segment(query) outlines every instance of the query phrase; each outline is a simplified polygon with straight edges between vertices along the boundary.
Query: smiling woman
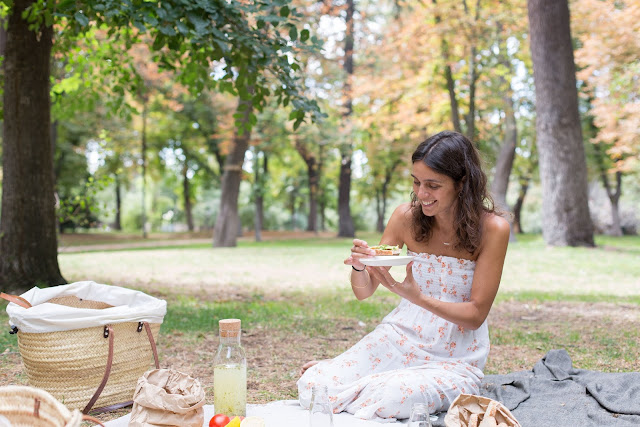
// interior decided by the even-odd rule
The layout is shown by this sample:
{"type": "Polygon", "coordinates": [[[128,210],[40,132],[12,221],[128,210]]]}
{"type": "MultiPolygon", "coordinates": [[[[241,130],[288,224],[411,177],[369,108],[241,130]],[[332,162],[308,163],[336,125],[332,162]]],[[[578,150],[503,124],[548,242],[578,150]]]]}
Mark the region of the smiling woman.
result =
{"type": "Polygon", "coordinates": [[[403,298],[398,306],[384,318],[379,326],[347,351],[333,359],[305,364],[298,385],[301,406],[309,406],[312,385],[327,385],[335,413],[345,411],[365,419],[408,418],[412,402],[426,403],[431,413],[445,410],[460,393],[478,393],[490,345],[486,320],[498,290],[509,237],[509,223],[495,212],[486,188],[486,177],[481,168],[478,154],[471,141],[457,132],[441,132],[419,144],[412,156],[413,193],[410,201],[399,206],[394,212],[381,238],[381,245],[407,247],[407,255],[415,257],[407,266],[405,279],[400,283],[390,275],[388,266],[372,265],[366,260],[377,252],[363,240],[354,240],[350,255],[343,263],[352,266],[351,279],[352,290],[357,299],[362,300],[372,296],[380,285],[403,298]]]}

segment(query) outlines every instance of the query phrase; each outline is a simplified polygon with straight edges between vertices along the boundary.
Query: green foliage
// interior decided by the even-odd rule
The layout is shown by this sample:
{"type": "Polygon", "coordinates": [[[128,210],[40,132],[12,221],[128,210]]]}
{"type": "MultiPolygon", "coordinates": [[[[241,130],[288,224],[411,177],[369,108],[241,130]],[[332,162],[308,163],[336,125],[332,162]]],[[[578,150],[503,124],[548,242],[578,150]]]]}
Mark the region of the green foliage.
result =
{"type": "MultiPolygon", "coordinates": [[[[300,68],[295,59],[296,52],[306,49],[319,49],[319,42],[304,31],[298,36],[299,11],[280,0],[253,2],[231,1],[188,2],[173,0],[161,2],[122,2],[118,0],[90,0],[78,3],[67,0],[52,2],[37,0],[23,14],[36,32],[41,25],[58,24],[62,31],[56,36],[64,40],[79,40],[76,36],[93,36],[96,28],[106,32],[107,38],[101,46],[95,46],[99,52],[96,58],[104,60],[111,54],[107,62],[93,62],[97,67],[113,71],[109,78],[113,92],[122,94],[125,89],[135,94],[141,77],[131,78],[135,71],[128,67],[125,52],[136,43],[148,40],[154,53],[153,59],[166,69],[177,71],[177,80],[198,93],[206,87],[213,87],[251,101],[259,111],[265,106],[268,98],[273,97],[281,105],[292,105],[292,119],[296,128],[304,121],[307,114],[316,119],[321,114],[316,102],[301,95],[299,78],[296,73],[300,68]],[[214,63],[214,71],[208,67],[214,63]]],[[[70,82],[60,82],[55,88],[55,94],[79,88],[78,78],[69,76],[70,82]]],[[[73,56],[77,59],[88,56],[83,54],[73,56]]],[[[4,4],[10,7],[11,3],[5,0],[4,4]]],[[[255,124],[255,119],[246,126],[255,124]]]]}
{"type": "Polygon", "coordinates": [[[60,199],[57,210],[58,220],[61,228],[69,228],[74,229],[78,227],[86,228],[95,227],[100,213],[106,209],[106,204],[102,204],[97,200],[96,195],[103,190],[113,182],[113,178],[109,176],[103,176],[96,178],[89,176],[84,185],[76,194],[60,199]]]}

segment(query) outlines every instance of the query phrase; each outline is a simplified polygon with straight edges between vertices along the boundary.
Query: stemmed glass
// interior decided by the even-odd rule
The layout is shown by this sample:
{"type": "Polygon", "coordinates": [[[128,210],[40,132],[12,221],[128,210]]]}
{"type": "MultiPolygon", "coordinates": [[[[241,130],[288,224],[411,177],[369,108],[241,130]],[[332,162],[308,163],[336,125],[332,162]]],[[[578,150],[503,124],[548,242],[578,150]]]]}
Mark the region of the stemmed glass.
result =
{"type": "Polygon", "coordinates": [[[312,389],[311,405],[309,411],[309,427],[333,427],[333,409],[328,397],[328,387],[324,385],[315,385],[312,389]]]}

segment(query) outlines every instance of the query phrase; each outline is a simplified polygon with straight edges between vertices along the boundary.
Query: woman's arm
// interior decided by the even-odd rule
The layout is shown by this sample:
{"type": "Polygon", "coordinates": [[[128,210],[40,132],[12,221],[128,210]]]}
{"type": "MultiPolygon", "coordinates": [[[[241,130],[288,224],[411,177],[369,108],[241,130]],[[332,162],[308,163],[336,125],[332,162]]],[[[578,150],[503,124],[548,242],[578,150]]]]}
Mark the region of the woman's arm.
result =
{"type": "MultiPolygon", "coordinates": [[[[355,269],[363,271],[352,270],[351,275],[351,283],[354,294],[358,300],[363,300],[374,294],[381,281],[373,279],[366,268],[360,261],[361,258],[369,256],[375,255],[375,252],[369,248],[367,242],[358,239],[354,239],[354,245],[351,250],[351,256],[343,262],[347,265],[352,265],[355,269]]],[[[410,204],[406,203],[397,207],[393,213],[389,221],[381,239],[380,244],[398,245],[401,249],[404,244],[404,240],[402,233],[406,225],[406,214],[410,204]]],[[[391,267],[384,267],[387,271],[391,267]]]]}
{"type": "Polygon", "coordinates": [[[387,273],[378,270],[370,269],[370,275],[384,286],[415,304],[420,306],[449,321],[468,329],[476,329],[480,327],[487,317],[498,290],[503,268],[509,237],[510,228],[508,222],[503,218],[492,214],[485,220],[482,245],[477,259],[472,286],[470,301],[460,303],[444,302],[434,298],[422,295],[412,275],[411,262],[407,267],[407,277],[404,282],[398,283],[387,273]]]}

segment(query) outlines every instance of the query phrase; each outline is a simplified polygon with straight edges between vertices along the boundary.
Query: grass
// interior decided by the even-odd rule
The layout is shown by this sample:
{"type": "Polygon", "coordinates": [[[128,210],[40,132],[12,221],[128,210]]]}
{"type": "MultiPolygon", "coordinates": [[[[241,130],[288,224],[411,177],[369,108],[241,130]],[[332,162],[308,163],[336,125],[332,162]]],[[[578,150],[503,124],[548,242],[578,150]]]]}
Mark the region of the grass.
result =
{"type": "MultiPolygon", "coordinates": [[[[209,244],[186,244],[173,248],[104,249],[60,254],[59,260],[64,276],[71,281],[90,279],[105,283],[135,288],[167,300],[168,308],[158,344],[162,365],[185,371],[200,379],[208,390],[212,384],[211,363],[217,345],[217,320],[236,316],[243,320],[243,340],[249,361],[249,401],[259,403],[277,399],[295,398],[298,366],[311,358],[331,357],[348,348],[373,328],[399,301],[398,296],[381,289],[373,298],[360,302],[353,298],[348,283],[348,269],[342,264],[352,240],[324,236],[273,240],[257,243],[247,239],[240,240],[237,248],[211,249],[209,244]]],[[[640,370],[640,288],[639,237],[610,238],[597,236],[597,248],[547,248],[539,235],[524,235],[509,247],[501,288],[489,318],[492,348],[485,371],[490,374],[529,369],[548,351],[554,348],[566,348],[578,368],[616,372],[640,370]]],[[[16,336],[0,330],[0,385],[26,382],[19,358],[16,336]]],[[[6,304],[0,303],[0,324],[7,325],[6,304]]],[[[369,241],[378,241],[378,234],[360,236],[369,241]]],[[[404,275],[404,269],[398,268],[391,271],[401,279],[404,275]]]]}

